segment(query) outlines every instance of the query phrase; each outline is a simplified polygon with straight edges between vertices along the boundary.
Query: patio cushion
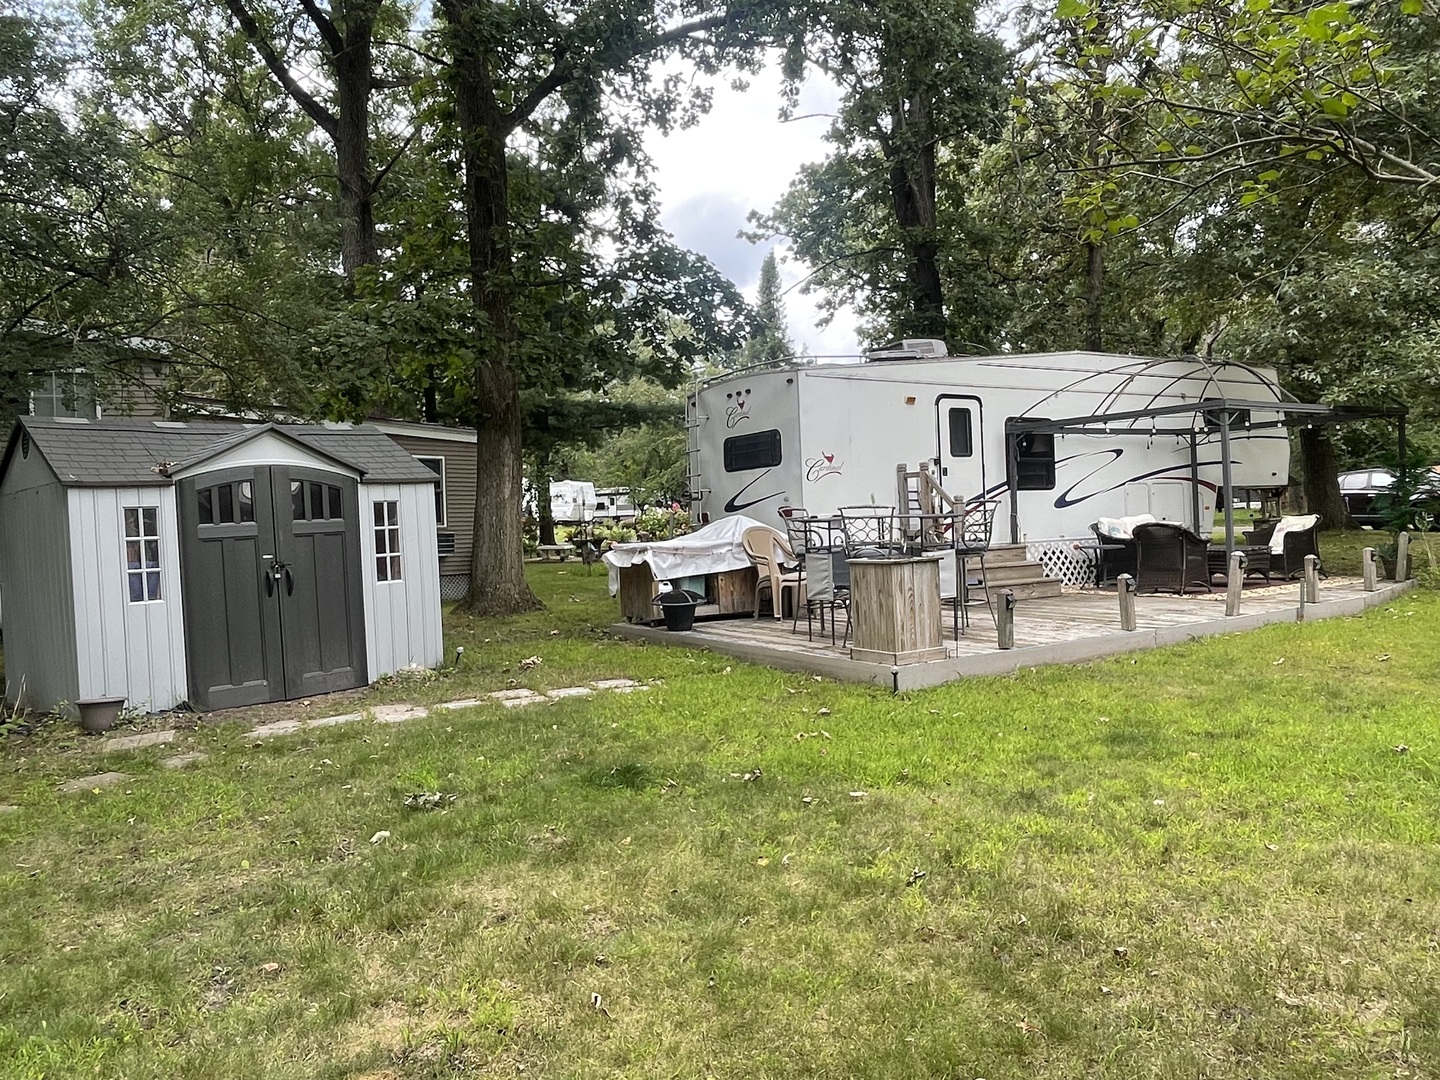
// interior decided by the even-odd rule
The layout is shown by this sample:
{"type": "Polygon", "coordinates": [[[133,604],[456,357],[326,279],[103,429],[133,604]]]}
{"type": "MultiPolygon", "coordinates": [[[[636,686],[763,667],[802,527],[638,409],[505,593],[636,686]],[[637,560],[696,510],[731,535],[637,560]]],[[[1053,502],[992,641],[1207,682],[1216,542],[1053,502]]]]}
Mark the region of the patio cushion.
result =
{"type": "Polygon", "coordinates": [[[1156,520],[1154,516],[1149,514],[1142,514],[1125,517],[1111,518],[1101,517],[1092,528],[1098,536],[1116,539],[1132,539],[1134,527],[1142,524],[1151,523],[1156,520]]]}
{"type": "Polygon", "coordinates": [[[1283,517],[1276,525],[1270,540],[1269,545],[1272,555],[1284,555],[1284,538],[1287,533],[1297,533],[1304,532],[1314,527],[1318,523],[1319,515],[1311,515],[1289,516],[1283,517]]]}

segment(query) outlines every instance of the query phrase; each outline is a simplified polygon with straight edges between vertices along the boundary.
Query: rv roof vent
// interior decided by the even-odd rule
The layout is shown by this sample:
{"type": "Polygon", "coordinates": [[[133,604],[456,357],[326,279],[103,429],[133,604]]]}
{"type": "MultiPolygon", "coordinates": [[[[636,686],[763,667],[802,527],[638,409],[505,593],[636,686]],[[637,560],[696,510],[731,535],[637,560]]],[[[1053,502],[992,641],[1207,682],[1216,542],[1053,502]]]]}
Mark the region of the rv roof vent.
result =
{"type": "Polygon", "coordinates": [[[866,361],[874,361],[939,357],[944,357],[949,354],[945,341],[938,339],[904,339],[886,344],[880,348],[868,351],[865,355],[866,361]]]}

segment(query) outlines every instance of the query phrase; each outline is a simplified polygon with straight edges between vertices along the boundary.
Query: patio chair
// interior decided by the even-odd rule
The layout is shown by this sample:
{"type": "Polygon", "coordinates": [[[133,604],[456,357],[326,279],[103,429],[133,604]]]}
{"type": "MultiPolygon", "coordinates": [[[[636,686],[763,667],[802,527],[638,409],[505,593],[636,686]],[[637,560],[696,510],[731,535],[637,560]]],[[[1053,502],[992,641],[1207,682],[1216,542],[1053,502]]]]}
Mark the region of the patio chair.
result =
{"type": "Polygon", "coordinates": [[[995,515],[1001,499],[974,499],[964,505],[961,519],[956,532],[955,543],[958,583],[955,601],[960,609],[960,621],[963,626],[968,626],[967,606],[969,597],[968,576],[968,561],[974,558],[978,563],[986,605],[994,622],[995,613],[986,578],[985,556],[991,543],[995,515]]]}
{"type": "Polygon", "coordinates": [[[1208,541],[1179,524],[1156,522],[1139,525],[1132,531],[1137,545],[1136,592],[1171,590],[1183,595],[1191,585],[1202,585],[1207,592],[1212,591],[1207,560],[1208,541]]]}
{"type": "MultiPolygon", "coordinates": [[[[1243,532],[1246,545],[1267,546],[1271,551],[1271,575],[1278,574],[1285,578],[1295,578],[1304,572],[1304,557],[1314,554],[1319,560],[1318,536],[1320,521],[1319,514],[1301,517],[1286,517],[1266,523],[1254,529],[1243,532]],[[1273,537],[1282,523],[1286,526],[1277,545],[1273,537]],[[1305,525],[1306,519],[1313,519],[1309,525],[1305,525]]],[[[1320,566],[1320,576],[1326,577],[1322,559],[1320,566]]]]}
{"type": "Polygon", "coordinates": [[[755,526],[744,531],[741,544],[757,570],[753,617],[759,619],[761,593],[769,590],[773,617],[778,620],[783,617],[784,598],[788,592],[791,596],[792,609],[798,612],[799,606],[805,603],[805,576],[801,570],[786,572],[783,566],[796,564],[798,560],[788,543],[778,532],[765,526],[755,526]]]}
{"type": "Polygon", "coordinates": [[[1102,586],[1115,580],[1122,574],[1127,574],[1134,578],[1137,572],[1137,546],[1133,536],[1115,536],[1105,531],[1098,521],[1089,526],[1096,537],[1098,557],[1096,572],[1096,586],[1102,586]]]}
{"type": "Polygon", "coordinates": [[[863,552],[871,554],[884,554],[893,550],[896,544],[895,511],[894,506],[839,506],[844,547],[847,555],[854,557],[863,552]]]}

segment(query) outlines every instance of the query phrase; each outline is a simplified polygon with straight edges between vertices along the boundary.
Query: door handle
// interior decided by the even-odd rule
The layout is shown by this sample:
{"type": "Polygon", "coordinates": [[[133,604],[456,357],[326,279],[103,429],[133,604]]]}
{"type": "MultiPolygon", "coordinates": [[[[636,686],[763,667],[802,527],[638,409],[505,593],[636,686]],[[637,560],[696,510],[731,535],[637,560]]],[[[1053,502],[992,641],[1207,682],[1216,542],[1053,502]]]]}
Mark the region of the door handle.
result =
{"type": "Polygon", "coordinates": [[[294,584],[294,578],[288,565],[286,565],[284,571],[286,582],[286,596],[293,596],[294,584]]]}
{"type": "Polygon", "coordinates": [[[273,573],[267,569],[263,575],[265,583],[266,595],[269,598],[274,596],[274,580],[273,573]]]}

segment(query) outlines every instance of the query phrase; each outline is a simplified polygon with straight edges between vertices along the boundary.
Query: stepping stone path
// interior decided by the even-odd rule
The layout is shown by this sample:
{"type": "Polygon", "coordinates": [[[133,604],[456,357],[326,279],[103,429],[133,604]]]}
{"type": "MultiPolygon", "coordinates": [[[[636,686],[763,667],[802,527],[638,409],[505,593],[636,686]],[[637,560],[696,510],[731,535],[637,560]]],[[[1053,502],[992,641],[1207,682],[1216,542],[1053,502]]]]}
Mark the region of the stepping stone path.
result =
{"type": "Polygon", "coordinates": [[[109,787],[119,784],[129,779],[129,775],[119,772],[108,772],[67,781],[58,788],[62,794],[71,794],[109,787]]]}
{"type": "Polygon", "coordinates": [[[191,752],[164,759],[160,764],[166,769],[180,769],[208,760],[208,755],[202,752],[191,752]]]}
{"type": "Polygon", "coordinates": [[[161,730],[123,737],[114,737],[104,740],[100,748],[102,753],[109,753],[139,749],[151,746],[166,744],[173,741],[177,732],[173,730],[161,730]]]}
{"type": "MultiPolygon", "coordinates": [[[[426,717],[439,710],[452,711],[484,705],[487,700],[497,702],[505,708],[515,708],[539,703],[594,696],[598,692],[628,693],[649,690],[651,686],[624,678],[593,681],[589,685],[557,688],[543,693],[525,688],[513,688],[491,692],[484,697],[455,700],[429,707],[406,703],[373,706],[363,711],[309,718],[287,718],[258,726],[246,734],[252,742],[314,729],[336,726],[362,720],[369,715],[376,723],[397,724],[426,717]]],[[[100,745],[102,754],[173,743],[176,731],[165,730],[107,739],[100,745]]],[[[114,786],[131,778],[121,772],[108,772],[64,782],[60,787],[61,793],[76,793],[114,786]]],[[[198,751],[176,755],[162,760],[161,765],[167,769],[181,769],[207,760],[208,755],[198,751]]],[[[0,813],[16,812],[19,806],[0,806],[0,813]]]]}
{"type": "Polygon", "coordinates": [[[11,813],[19,812],[20,807],[16,805],[0,805],[0,814],[11,813]]]}

